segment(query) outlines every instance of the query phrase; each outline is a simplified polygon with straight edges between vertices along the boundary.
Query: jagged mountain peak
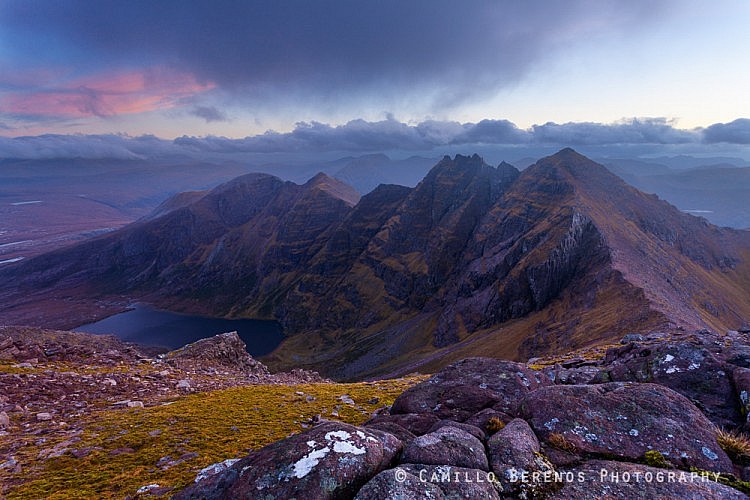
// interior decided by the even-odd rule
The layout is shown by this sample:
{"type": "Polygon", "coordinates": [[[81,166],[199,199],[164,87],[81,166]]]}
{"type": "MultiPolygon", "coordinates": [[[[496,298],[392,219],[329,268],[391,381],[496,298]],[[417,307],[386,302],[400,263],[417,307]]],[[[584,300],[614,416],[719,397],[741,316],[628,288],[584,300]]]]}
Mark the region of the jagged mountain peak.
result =
{"type": "MultiPolygon", "coordinates": [[[[223,315],[279,319],[289,336],[277,354],[275,369],[307,364],[347,378],[410,367],[414,357],[430,358],[441,364],[454,356],[484,353],[500,357],[524,357],[603,342],[634,328],[658,329],[671,322],[689,327],[727,327],[750,315],[746,284],[750,282],[750,242],[746,234],[716,228],[626,184],[603,167],[571,149],[563,149],[521,172],[506,162],[492,168],[479,155],[444,157],[415,188],[383,185],[361,199],[349,185],[320,172],[302,186],[263,174],[244,175],[160,217],[66,250],[0,270],[0,311],[28,305],[30,293],[49,300],[74,296],[96,308],[88,293],[147,300],[163,307],[223,315]]],[[[21,312],[36,321],[38,306],[21,312]]]]}
{"type": "Polygon", "coordinates": [[[359,202],[361,195],[351,186],[322,172],[319,172],[305,183],[303,187],[309,190],[319,190],[327,193],[334,197],[342,200],[350,206],[354,206],[359,202]]]}
{"type": "Polygon", "coordinates": [[[542,176],[552,174],[569,181],[581,181],[585,182],[593,179],[604,180],[608,183],[614,183],[620,185],[624,185],[624,183],[620,178],[613,174],[603,166],[570,148],[565,148],[554,154],[543,158],[538,161],[533,165],[526,169],[527,175],[542,176]]]}

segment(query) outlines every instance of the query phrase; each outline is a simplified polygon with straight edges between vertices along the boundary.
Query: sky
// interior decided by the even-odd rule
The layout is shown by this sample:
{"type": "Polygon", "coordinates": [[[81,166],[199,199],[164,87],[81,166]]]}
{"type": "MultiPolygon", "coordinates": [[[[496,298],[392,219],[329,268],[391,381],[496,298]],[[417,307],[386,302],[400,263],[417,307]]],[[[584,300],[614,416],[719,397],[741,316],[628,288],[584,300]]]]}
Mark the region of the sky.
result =
{"type": "Polygon", "coordinates": [[[419,151],[461,144],[562,144],[566,145],[655,144],[736,150],[750,145],[750,56],[750,2],[743,0],[566,0],[429,0],[339,0],[199,1],[173,0],[0,0],[0,158],[64,147],[120,148],[135,156],[144,144],[204,151],[369,151],[393,149],[419,151]]]}

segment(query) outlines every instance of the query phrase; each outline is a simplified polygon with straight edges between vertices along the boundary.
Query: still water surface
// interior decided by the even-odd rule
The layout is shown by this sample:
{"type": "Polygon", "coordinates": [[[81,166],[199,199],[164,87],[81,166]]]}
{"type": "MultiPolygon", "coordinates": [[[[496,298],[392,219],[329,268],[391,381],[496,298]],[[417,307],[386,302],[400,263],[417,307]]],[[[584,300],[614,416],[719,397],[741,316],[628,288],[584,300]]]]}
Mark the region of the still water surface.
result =
{"type": "Polygon", "coordinates": [[[221,333],[236,331],[247,346],[247,351],[254,356],[260,356],[269,353],[279,345],[283,337],[280,325],[274,321],[243,319],[227,319],[188,315],[160,310],[144,304],[135,304],[132,310],[108,317],[102,320],[75,328],[76,331],[100,334],[113,334],[122,340],[144,345],[157,346],[175,349],[194,341],[221,333]]]}

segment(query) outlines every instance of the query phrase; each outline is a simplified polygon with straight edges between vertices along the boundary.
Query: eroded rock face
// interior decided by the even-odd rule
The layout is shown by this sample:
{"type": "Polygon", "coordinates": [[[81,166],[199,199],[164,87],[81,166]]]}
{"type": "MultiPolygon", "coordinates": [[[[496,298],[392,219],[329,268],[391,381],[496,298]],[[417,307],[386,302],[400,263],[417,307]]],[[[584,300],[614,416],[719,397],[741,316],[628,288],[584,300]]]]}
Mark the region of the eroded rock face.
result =
{"type": "Polygon", "coordinates": [[[730,487],[718,483],[711,479],[712,475],[694,473],[678,470],[666,470],[638,464],[610,461],[591,460],[581,465],[561,472],[564,479],[557,484],[563,486],[548,498],[553,499],[610,498],[673,498],[703,500],[708,498],[725,499],[745,499],[746,495],[730,487]]]}
{"type": "Polygon", "coordinates": [[[657,450],[673,465],[684,468],[695,467],[705,470],[730,473],[732,469],[731,461],[717,443],[713,425],[689,400],[669,388],[649,383],[610,383],[599,385],[558,386],[542,388],[528,395],[522,404],[520,413],[541,439],[553,443],[560,440],[579,452],[603,456],[615,456],[630,460],[642,460],[646,451],[657,450]]]}
{"type": "Polygon", "coordinates": [[[432,413],[443,419],[463,421],[482,410],[489,408],[511,414],[526,394],[537,388],[551,383],[548,378],[520,363],[488,358],[468,358],[451,365],[429,379],[409,389],[396,399],[391,409],[391,413],[432,413]]]}
{"type": "Polygon", "coordinates": [[[246,346],[236,332],[228,332],[199,340],[167,354],[165,358],[166,362],[175,366],[180,366],[197,362],[209,363],[213,366],[226,366],[260,377],[266,377],[270,374],[266,366],[254,359],[246,350],[246,346]]]}
{"type": "Polygon", "coordinates": [[[694,344],[685,340],[654,345],[643,345],[632,343],[619,348],[609,350],[604,360],[605,364],[601,379],[615,381],[651,382],[671,388],[696,403],[709,419],[717,425],[722,427],[734,425],[739,417],[739,408],[733,396],[732,372],[735,367],[720,360],[705,346],[694,344]]]}
{"type": "Polygon", "coordinates": [[[402,448],[400,441],[390,434],[374,430],[368,430],[341,423],[328,423],[262,448],[224,470],[181,492],[174,498],[255,498],[269,496],[273,498],[292,498],[305,497],[314,493],[316,498],[350,498],[372,477],[390,465],[402,448]]]}

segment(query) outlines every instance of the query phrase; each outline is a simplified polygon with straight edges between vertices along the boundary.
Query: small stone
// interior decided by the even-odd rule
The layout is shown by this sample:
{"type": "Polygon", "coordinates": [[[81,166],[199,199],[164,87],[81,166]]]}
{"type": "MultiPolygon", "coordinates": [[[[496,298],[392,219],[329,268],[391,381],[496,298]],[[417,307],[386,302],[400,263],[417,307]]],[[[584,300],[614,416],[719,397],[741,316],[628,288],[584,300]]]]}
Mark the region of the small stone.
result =
{"type": "Polygon", "coordinates": [[[108,455],[114,456],[122,454],[128,454],[133,453],[136,451],[134,449],[126,447],[122,447],[111,451],[108,455]]]}
{"type": "Polygon", "coordinates": [[[642,342],[645,340],[644,339],[643,335],[636,333],[628,333],[620,340],[620,344],[627,344],[633,342],[642,342]]]}
{"type": "Polygon", "coordinates": [[[10,470],[16,468],[16,467],[18,463],[19,462],[12,457],[8,460],[0,465],[0,470],[4,469],[8,469],[10,470]]]}
{"type": "Polygon", "coordinates": [[[149,436],[153,437],[160,436],[158,435],[162,434],[162,430],[158,429],[148,432],[149,436]]]}
{"type": "Polygon", "coordinates": [[[311,395],[307,395],[309,396],[306,396],[306,402],[310,403],[311,402],[315,401],[317,399],[313,396],[311,395]]]}
{"type": "Polygon", "coordinates": [[[117,386],[117,381],[111,378],[105,378],[102,382],[103,385],[108,386],[114,387],[117,386]]]}
{"type": "Polygon", "coordinates": [[[345,394],[338,398],[338,400],[346,404],[353,405],[355,404],[355,402],[349,395],[345,394]]]}
{"type": "Polygon", "coordinates": [[[190,382],[187,380],[183,379],[178,381],[176,385],[176,389],[181,390],[190,390],[191,388],[190,382]]]}
{"type": "Polygon", "coordinates": [[[144,494],[149,493],[156,489],[160,488],[159,484],[153,483],[155,484],[151,484],[140,487],[136,492],[136,493],[140,494],[144,494]]]}
{"type": "Polygon", "coordinates": [[[380,400],[378,397],[372,397],[368,402],[368,404],[373,405],[378,404],[380,400]]]}
{"type": "Polygon", "coordinates": [[[5,429],[10,427],[10,419],[6,412],[2,411],[1,413],[0,411],[0,429],[5,429]]]}
{"type": "Polygon", "coordinates": [[[127,407],[133,408],[138,407],[143,408],[144,406],[143,402],[141,401],[130,401],[127,403],[127,407]]]}
{"type": "Polygon", "coordinates": [[[37,421],[48,421],[53,419],[51,418],[53,418],[51,414],[47,412],[41,412],[36,414],[36,417],[37,421]]]}

